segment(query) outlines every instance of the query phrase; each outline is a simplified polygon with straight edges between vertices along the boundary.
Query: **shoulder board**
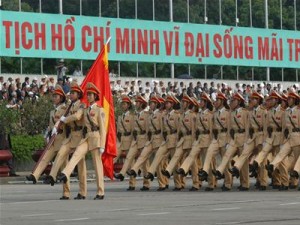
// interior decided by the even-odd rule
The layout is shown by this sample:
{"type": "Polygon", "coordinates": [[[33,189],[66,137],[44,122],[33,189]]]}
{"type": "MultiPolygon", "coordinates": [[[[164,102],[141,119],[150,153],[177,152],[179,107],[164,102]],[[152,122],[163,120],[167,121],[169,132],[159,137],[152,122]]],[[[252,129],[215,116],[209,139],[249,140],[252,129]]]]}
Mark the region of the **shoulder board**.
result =
{"type": "Polygon", "coordinates": [[[61,106],[62,111],[63,110],[66,110],[67,109],[66,105],[65,105],[61,106]]]}
{"type": "Polygon", "coordinates": [[[81,103],[83,104],[80,104],[79,108],[85,108],[85,104],[81,103]]]}
{"type": "Polygon", "coordinates": [[[181,113],[179,110],[175,110],[174,113],[178,114],[182,114],[181,113]]]}
{"type": "Polygon", "coordinates": [[[206,111],[210,114],[214,114],[214,110],[211,111],[211,110],[206,111]]]}

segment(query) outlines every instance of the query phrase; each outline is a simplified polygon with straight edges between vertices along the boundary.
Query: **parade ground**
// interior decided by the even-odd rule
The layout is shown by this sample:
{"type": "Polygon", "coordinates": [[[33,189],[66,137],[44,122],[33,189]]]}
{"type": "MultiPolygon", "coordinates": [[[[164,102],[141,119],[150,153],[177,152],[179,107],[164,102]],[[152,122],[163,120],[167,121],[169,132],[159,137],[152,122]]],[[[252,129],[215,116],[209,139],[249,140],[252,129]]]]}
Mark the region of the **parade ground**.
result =
{"type": "MultiPolygon", "coordinates": [[[[60,200],[62,187],[59,183],[53,187],[42,184],[35,185],[22,182],[0,185],[1,203],[0,225],[46,225],[75,224],[136,225],[140,224],[147,225],[161,224],[166,225],[190,225],[195,224],[199,225],[244,224],[277,225],[281,224],[288,225],[299,225],[300,217],[299,211],[300,201],[300,191],[296,190],[283,191],[273,190],[269,186],[267,191],[263,192],[255,190],[252,186],[249,192],[240,192],[236,189],[239,183],[235,182],[233,189],[229,192],[222,192],[219,187],[213,192],[205,192],[203,187],[198,192],[191,192],[187,189],[179,192],[173,192],[173,179],[168,190],[161,192],[156,192],[157,184],[155,180],[150,191],[143,192],[138,189],[143,185],[140,179],[137,184],[137,190],[130,192],[126,191],[129,182],[110,181],[105,183],[106,191],[104,200],[93,200],[96,190],[95,182],[89,182],[87,200],[73,200],[78,190],[78,182],[71,183],[72,200],[60,200]]],[[[189,178],[186,183],[192,184],[189,178]]]]}

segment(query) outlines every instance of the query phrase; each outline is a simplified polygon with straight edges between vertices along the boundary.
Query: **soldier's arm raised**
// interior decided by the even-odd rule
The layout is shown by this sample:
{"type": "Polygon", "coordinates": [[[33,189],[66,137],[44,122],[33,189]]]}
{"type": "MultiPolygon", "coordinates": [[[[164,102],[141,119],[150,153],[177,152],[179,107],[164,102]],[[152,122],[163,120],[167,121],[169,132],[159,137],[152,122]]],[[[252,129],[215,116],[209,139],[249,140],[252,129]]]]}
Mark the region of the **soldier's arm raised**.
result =
{"type": "Polygon", "coordinates": [[[84,112],[84,106],[82,106],[76,111],[77,112],[73,114],[66,117],[64,121],[64,123],[68,124],[69,123],[71,122],[80,120],[83,116],[84,112]]]}

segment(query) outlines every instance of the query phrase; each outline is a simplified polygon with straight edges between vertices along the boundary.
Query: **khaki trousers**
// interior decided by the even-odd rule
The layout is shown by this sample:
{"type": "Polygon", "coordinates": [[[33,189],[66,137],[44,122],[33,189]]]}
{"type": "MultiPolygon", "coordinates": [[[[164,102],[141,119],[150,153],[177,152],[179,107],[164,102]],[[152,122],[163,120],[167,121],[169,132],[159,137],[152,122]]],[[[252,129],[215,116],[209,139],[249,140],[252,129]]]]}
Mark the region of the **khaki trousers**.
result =
{"type": "Polygon", "coordinates": [[[154,158],[148,170],[148,172],[154,175],[156,171],[157,171],[159,166],[163,160],[167,163],[169,155],[171,151],[172,150],[167,148],[167,144],[165,141],[159,148],[156,153],[154,158]]]}
{"type": "Polygon", "coordinates": [[[247,159],[249,159],[253,152],[256,146],[255,145],[255,141],[252,141],[249,143],[246,142],[242,151],[242,152],[238,158],[235,162],[234,166],[240,171],[242,167],[245,163],[247,159]]]}
{"type": "MultiPolygon", "coordinates": [[[[138,170],[148,161],[149,163],[149,159],[151,155],[151,154],[156,153],[154,152],[158,150],[158,148],[154,149],[152,148],[152,144],[148,144],[150,145],[145,146],[142,151],[140,155],[135,163],[132,167],[131,169],[135,171],[137,174],[138,172],[138,170]]],[[[147,172],[148,168],[143,168],[147,170],[143,172],[147,172]]]]}
{"type": "Polygon", "coordinates": [[[43,172],[49,164],[50,161],[54,158],[57,153],[57,151],[55,151],[53,145],[52,145],[45,153],[42,157],[38,164],[36,166],[32,174],[36,179],[37,180],[38,180],[43,172]]]}
{"type": "MultiPolygon", "coordinates": [[[[287,165],[288,163],[286,159],[282,160],[274,171],[272,175],[272,181],[273,185],[279,185],[279,186],[283,185],[288,186],[288,174],[287,165]]],[[[280,150],[280,146],[276,146],[272,148],[272,150],[269,155],[269,159],[273,159],[269,161],[272,162],[275,158],[277,154],[278,154],[280,150]]]]}
{"type": "MultiPolygon", "coordinates": [[[[144,175],[146,175],[150,165],[150,160],[149,160],[151,155],[155,153],[158,149],[159,148],[154,149],[153,150],[152,145],[151,143],[144,147],[140,155],[135,163],[131,169],[138,173],[139,169],[142,168],[142,171],[144,175]]],[[[144,180],[144,186],[146,187],[150,187],[150,183],[149,180],[145,179],[144,180]]],[[[160,181],[163,182],[164,182],[164,180],[160,181]]]]}
{"type": "Polygon", "coordinates": [[[113,161],[114,164],[118,161],[123,151],[122,151],[120,147],[121,145],[121,144],[118,140],[117,142],[117,151],[116,156],[113,161]]]}
{"type": "MultiPolygon", "coordinates": [[[[148,170],[148,172],[154,175],[156,171],[159,182],[160,187],[164,187],[169,184],[169,179],[162,175],[161,170],[164,169],[164,171],[167,167],[169,159],[175,152],[175,148],[167,148],[167,142],[164,142],[159,148],[156,153],[154,158],[148,170]]],[[[174,174],[173,178],[176,187],[181,187],[182,183],[182,179],[181,178],[178,174],[174,174]]]]}
{"type": "MultiPolygon", "coordinates": [[[[138,149],[136,141],[133,141],[128,152],[127,153],[126,158],[124,162],[123,166],[120,172],[123,176],[126,176],[126,172],[130,169],[135,162],[135,160],[138,156],[141,153],[142,149],[138,149]]],[[[136,185],[136,177],[135,179],[132,175],[129,180],[129,186],[131,187],[135,187],[136,185]]],[[[150,186],[150,182],[146,179],[144,179],[143,182],[143,186],[149,187],[150,186]]],[[[144,173],[145,171],[146,167],[145,169],[144,167],[144,173]]],[[[145,167],[147,166],[146,164],[145,167]]]]}
{"type": "Polygon", "coordinates": [[[127,153],[126,158],[124,162],[123,166],[120,172],[120,175],[121,173],[124,177],[126,174],[126,173],[132,165],[139,152],[139,150],[138,150],[136,141],[133,141],[129,150],[127,153]]]}
{"type": "Polygon", "coordinates": [[[161,171],[166,169],[168,164],[168,158],[166,157],[164,157],[159,164],[157,169],[156,171],[157,175],[157,179],[159,186],[159,187],[163,188],[167,186],[168,184],[169,186],[169,179],[165,176],[163,175],[161,171]]]}
{"type": "MultiPolygon", "coordinates": [[[[221,174],[225,174],[225,172],[228,172],[229,164],[232,159],[235,155],[236,154],[241,155],[241,151],[243,150],[234,145],[229,144],[222,158],[221,164],[218,166],[216,170],[220,172],[221,174]]],[[[240,183],[242,187],[249,188],[249,160],[247,159],[245,159],[245,161],[241,168],[240,173],[240,183]]]]}
{"type": "Polygon", "coordinates": [[[300,156],[298,156],[298,158],[295,164],[294,169],[294,170],[298,172],[299,175],[300,173],[300,156]]]}
{"type": "MultiPolygon", "coordinates": [[[[299,152],[300,146],[291,147],[289,142],[285,142],[281,147],[279,152],[271,163],[274,167],[275,168],[277,168],[280,163],[281,162],[288,156],[292,153],[293,151],[294,155],[293,157],[297,157],[297,152],[299,152]]],[[[292,163],[294,162],[289,162],[292,163]]]]}
{"type": "Polygon", "coordinates": [[[175,152],[172,157],[166,169],[169,173],[170,174],[172,174],[174,170],[178,168],[178,163],[179,165],[181,160],[182,162],[182,159],[187,157],[190,151],[190,149],[183,149],[183,145],[179,145],[181,146],[177,146],[175,152]]]}
{"type": "Polygon", "coordinates": [[[295,157],[297,157],[298,156],[293,153],[298,152],[300,151],[296,150],[300,148],[300,146],[291,147],[289,141],[287,141],[281,146],[280,150],[271,163],[274,167],[276,169],[278,169],[281,176],[281,184],[285,186],[287,186],[290,184],[294,185],[298,182],[297,179],[295,179],[293,178],[288,181],[288,173],[292,166],[295,162],[295,157]]]}
{"type": "MultiPolygon", "coordinates": [[[[182,145],[179,147],[174,148],[170,151],[170,155],[171,159],[168,165],[165,170],[169,172],[169,174],[172,174],[172,172],[180,167],[180,165],[183,161],[183,159],[187,157],[189,153],[190,150],[189,149],[185,150],[182,149],[182,145]]],[[[185,186],[185,177],[183,177],[176,173],[173,174],[174,183],[176,188],[184,188],[185,186]]]]}
{"type": "MultiPolygon", "coordinates": [[[[268,155],[271,151],[272,150],[273,152],[275,147],[280,147],[278,146],[274,146],[271,144],[267,142],[264,142],[262,149],[259,153],[255,158],[255,160],[258,164],[259,165],[266,159],[268,158],[268,155]]],[[[273,153],[272,155],[274,155],[273,153]]]]}
{"type": "MultiPolygon", "coordinates": [[[[267,142],[265,142],[263,146],[262,150],[255,159],[255,161],[259,164],[257,165],[261,165],[264,160],[268,158],[270,159],[272,158],[271,162],[279,151],[279,146],[274,146],[271,144],[267,142]],[[270,153],[272,154],[269,154],[270,153]]],[[[287,176],[289,175],[285,173],[284,165],[277,169],[279,170],[274,170],[273,174],[272,175],[273,185],[281,185],[281,178],[280,171],[282,172],[282,176],[285,176],[283,179],[286,180],[286,176],[287,176]]]]}
{"type": "MultiPolygon", "coordinates": [[[[193,186],[197,188],[199,188],[202,183],[199,178],[198,173],[204,162],[206,153],[207,152],[207,148],[203,148],[201,147],[201,143],[197,142],[193,145],[193,146],[189,154],[185,159],[181,165],[180,168],[184,170],[185,174],[186,173],[191,169],[192,173],[193,186]]],[[[211,169],[210,168],[208,175],[208,181],[209,187],[214,188],[214,180],[213,178],[211,169]]]]}
{"type": "MultiPolygon", "coordinates": [[[[96,194],[99,195],[104,195],[104,182],[103,167],[101,157],[101,155],[98,149],[95,149],[91,151],[94,169],[96,174],[96,179],[97,189],[96,194]]],[[[71,174],[75,167],[80,161],[85,159],[85,156],[88,152],[88,141],[86,140],[80,144],[76,149],[72,157],[67,165],[62,172],[64,174],[69,178],[71,174]]],[[[79,175],[79,177],[86,173],[86,169],[84,172],[81,167],[78,167],[78,173],[80,170],[82,175],[79,175]]],[[[84,185],[83,189],[86,190],[86,181],[85,183],[81,185],[84,185]]],[[[86,193],[85,195],[82,196],[86,196],[86,193]]]]}
{"type": "MultiPolygon", "coordinates": [[[[67,164],[69,160],[69,155],[72,149],[70,149],[70,145],[69,144],[70,142],[67,143],[62,145],[58,152],[57,153],[55,160],[53,164],[49,175],[53,177],[55,181],[58,173],[58,172],[62,170],[67,164]]],[[[84,159],[78,163],[78,169],[79,189],[79,193],[84,196],[86,196],[86,163],[84,159]]],[[[70,183],[69,178],[67,183],[63,185],[63,195],[67,197],[71,196],[70,195],[70,183]]]]}
{"type": "Polygon", "coordinates": [[[197,158],[195,158],[194,162],[191,167],[192,186],[198,189],[201,188],[202,184],[202,181],[200,181],[198,174],[199,171],[202,166],[202,162],[198,156],[197,158]]]}
{"type": "Polygon", "coordinates": [[[261,186],[266,186],[264,187],[268,186],[268,175],[267,171],[265,167],[267,164],[267,159],[266,159],[259,165],[258,169],[258,173],[257,180],[261,186]]]}
{"type": "MultiPolygon", "coordinates": [[[[204,163],[203,170],[208,173],[211,169],[211,167],[213,164],[213,160],[216,156],[218,153],[222,158],[226,151],[225,145],[224,147],[219,147],[219,143],[215,140],[213,140],[207,150],[207,151],[204,163]]],[[[224,172],[225,179],[224,182],[224,186],[228,188],[231,188],[232,186],[232,177],[228,170],[226,169],[224,172]]]]}

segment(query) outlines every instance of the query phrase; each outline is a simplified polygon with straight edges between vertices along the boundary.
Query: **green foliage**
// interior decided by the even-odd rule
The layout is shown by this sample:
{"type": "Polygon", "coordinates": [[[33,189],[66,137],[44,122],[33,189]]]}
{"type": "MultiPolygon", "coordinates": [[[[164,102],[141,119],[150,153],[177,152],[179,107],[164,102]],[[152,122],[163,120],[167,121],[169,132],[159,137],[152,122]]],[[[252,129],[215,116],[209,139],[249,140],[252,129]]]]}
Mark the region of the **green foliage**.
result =
{"type": "Polygon", "coordinates": [[[21,161],[27,161],[31,160],[31,156],[34,151],[43,148],[45,145],[44,139],[42,135],[37,135],[33,136],[27,135],[17,135],[11,137],[12,148],[12,152],[16,160],[21,161]]]}
{"type": "Polygon", "coordinates": [[[16,133],[19,131],[20,125],[20,115],[19,110],[12,109],[8,109],[6,106],[7,102],[0,102],[0,134],[9,134],[16,133]]]}
{"type": "Polygon", "coordinates": [[[14,156],[17,160],[22,161],[30,160],[32,152],[43,147],[44,147],[44,141],[43,134],[47,127],[49,122],[49,117],[50,111],[53,107],[51,102],[47,96],[43,96],[45,97],[40,97],[38,102],[33,103],[27,99],[23,104],[23,108],[18,110],[14,109],[10,109],[6,108],[6,102],[0,102],[0,134],[9,134],[11,137],[12,151],[14,156]]]}
{"type": "MultiPolygon", "coordinates": [[[[5,0],[1,1],[3,2],[3,9],[6,10],[15,11],[19,11],[19,1],[17,0],[5,0]]],[[[24,12],[32,12],[33,10],[31,6],[29,4],[22,2],[21,5],[21,10],[24,12]]]]}
{"type": "Polygon", "coordinates": [[[53,106],[48,96],[43,96],[36,102],[32,103],[32,102],[28,100],[23,103],[22,118],[22,124],[25,130],[28,135],[34,135],[43,133],[47,128],[49,123],[49,118],[50,112],[53,108],[53,106]]]}

